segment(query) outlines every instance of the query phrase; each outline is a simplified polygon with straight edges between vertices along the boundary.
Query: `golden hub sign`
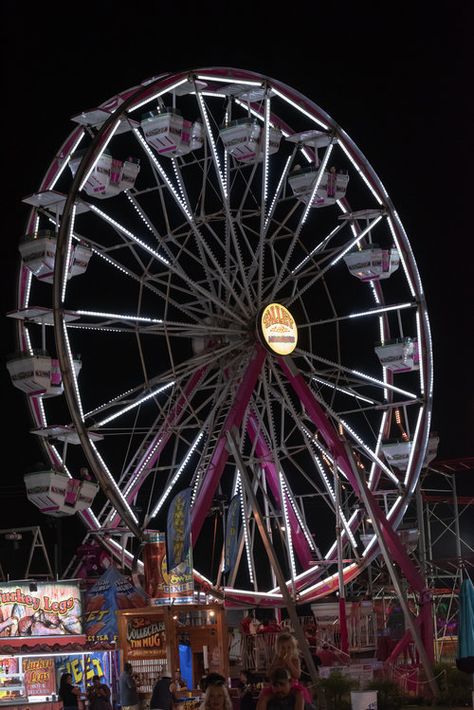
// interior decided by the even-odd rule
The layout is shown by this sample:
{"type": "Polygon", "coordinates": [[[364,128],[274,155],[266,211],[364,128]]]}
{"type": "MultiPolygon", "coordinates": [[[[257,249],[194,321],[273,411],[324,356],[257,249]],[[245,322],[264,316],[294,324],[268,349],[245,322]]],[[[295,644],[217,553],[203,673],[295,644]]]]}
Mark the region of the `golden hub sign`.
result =
{"type": "Polygon", "coordinates": [[[286,356],[292,353],[296,347],[298,338],[298,333],[296,324],[290,312],[282,304],[273,303],[266,306],[261,314],[259,323],[261,336],[266,347],[274,353],[278,355],[286,356]]]}

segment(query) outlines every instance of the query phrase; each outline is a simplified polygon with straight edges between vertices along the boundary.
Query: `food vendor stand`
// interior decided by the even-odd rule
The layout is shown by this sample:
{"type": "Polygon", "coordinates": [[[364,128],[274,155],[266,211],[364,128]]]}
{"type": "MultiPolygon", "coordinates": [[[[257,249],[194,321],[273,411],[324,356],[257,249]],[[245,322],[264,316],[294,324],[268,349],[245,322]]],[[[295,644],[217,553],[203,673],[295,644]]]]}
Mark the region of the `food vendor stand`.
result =
{"type": "Polygon", "coordinates": [[[1,583],[0,589],[0,705],[19,709],[34,706],[35,710],[60,710],[62,705],[57,698],[59,679],[58,659],[64,656],[75,657],[84,654],[85,636],[82,632],[81,616],[82,612],[81,595],[78,583],[70,580],[49,583],[25,581],[1,583]]]}
{"type": "Polygon", "coordinates": [[[203,676],[209,672],[217,672],[227,678],[229,674],[227,628],[225,622],[224,609],[216,604],[203,605],[197,604],[175,604],[167,606],[155,606],[118,612],[119,644],[123,654],[123,661],[132,663],[133,673],[138,676],[138,686],[142,707],[147,707],[156,680],[167,670],[173,675],[187,678],[186,688],[179,695],[188,710],[200,697],[199,685],[203,676]],[[189,667],[184,669],[183,664],[189,661],[189,667]]]}

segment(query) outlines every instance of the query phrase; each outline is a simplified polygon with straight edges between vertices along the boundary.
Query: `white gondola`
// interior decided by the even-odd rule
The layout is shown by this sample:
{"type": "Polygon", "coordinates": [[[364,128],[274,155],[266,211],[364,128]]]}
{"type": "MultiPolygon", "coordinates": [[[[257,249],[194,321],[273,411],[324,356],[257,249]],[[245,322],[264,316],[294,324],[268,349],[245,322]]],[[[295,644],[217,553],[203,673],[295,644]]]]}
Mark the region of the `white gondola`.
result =
{"type": "Polygon", "coordinates": [[[182,156],[202,147],[203,143],[203,133],[202,124],[198,121],[192,122],[184,119],[178,111],[173,109],[168,109],[161,113],[153,111],[144,115],[141,121],[141,125],[146,141],[158,154],[170,157],[182,156]]]}
{"type": "Polygon", "coordinates": [[[419,356],[418,343],[416,338],[405,337],[376,346],[375,351],[382,365],[393,372],[406,372],[419,369],[419,356]]]}
{"type": "MultiPolygon", "coordinates": [[[[63,394],[63,385],[58,359],[50,357],[47,353],[42,351],[31,354],[20,354],[13,357],[7,362],[7,366],[13,385],[30,396],[51,397],[63,394]]],[[[73,362],[76,378],[80,371],[82,364],[80,360],[74,360],[73,362]]]]}
{"type": "MultiPolygon", "coordinates": [[[[227,152],[236,159],[242,162],[255,162],[263,159],[264,155],[264,147],[262,143],[263,133],[262,126],[255,120],[245,118],[232,121],[226,126],[220,129],[219,134],[227,152]]],[[[268,154],[270,155],[278,151],[281,139],[281,133],[277,128],[270,127],[268,139],[268,154]]]]}
{"type": "MultiPolygon", "coordinates": [[[[395,441],[383,443],[381,448],[384,456],[389,465],[394,466],[403,471],[407,469],[412,447],[412,441],[399,440],[395,441]]],[[[439,437],[433,434],[429,437],[427,449],[423,463],[424,468],[436,457],[439,441],[439,437]]]]}
{"type": "Polygon", "coordinates": [[[334,204],[345,196],[349,180],[349,176],[344,173],[336,172],[333,167],[328,171],[323,172],[320,182],[311,200],[312,195],[319,175],[319,170],[313,166],[312,167],[301,169],[297,169],[289,175],[288,181],[293,192],[296,198],[306,204],[311,203],[311,207],[322,207],[334,204]]]}
{"type": "MultiPolygon", "coordinates": [[[[53,284],[54,276],[54,266],[55,260],[57,239],[55,233],[50,230],[39,230],[36,234],[26,235],[19,244],[19,249],[23,263],[33,274],[38,280],[53,284]]],[[[67,278],[82,274],[86,271],[89,262],[92,255],[92,251],[87,244],[82,242],[72,243],[68,273],[67,278]]]]}
{"type": "Polygon", "coordinates": [[[377,281],[389,278],[399,267],[400,261],[400,257],[397,248],[385,249],[372,245],[371,247],[358,251],[354,251],[349,253],[343,257],[346,264],[351,274],[364,282],[369,281],[377,281]]]}
{"type": "Polygon", "coordinates": [[[98,491],[99,487],[97,483],[91,481],[74,479],[63,473],[49,470],[25,474],[24,479],[28,499],[44,513],[57,517],[74,514],[90,507],[98,491]]]}
{"type": "MultiPolygon", "coordinates": [[[[131,157],[124,161],[115,159],[105,150],[97,161],[84,186],[85,192],[89,195],[100,199],[104,199],[112,197],[126,190],[133,188],[140,169],[140,165],[139,160],[131,157]]],[[[72,155],[69,164],[73,176],[75,175],[85,153],[85,151],[78,151],[72,155]]]]}

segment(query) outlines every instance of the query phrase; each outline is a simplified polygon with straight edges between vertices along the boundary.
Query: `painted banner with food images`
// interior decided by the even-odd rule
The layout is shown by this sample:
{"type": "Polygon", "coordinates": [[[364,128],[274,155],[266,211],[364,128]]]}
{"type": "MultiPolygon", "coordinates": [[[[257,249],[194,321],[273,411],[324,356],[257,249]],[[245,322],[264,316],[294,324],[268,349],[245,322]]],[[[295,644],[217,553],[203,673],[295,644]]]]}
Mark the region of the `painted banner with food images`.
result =
{"type": "Polygon", "coordinates": [[[85,595],[85,607],[84,630],[88,644],[95,646],[115,645],[118,635],[116,610],[139,608],[147,605],[144,595],[131,583],[129,579],[120,573],[115,567],[111,566],[91,588],[85,595]]]}
{"type": "Polygon", "coordinates": [[[82,635],[82,610],[80,589],[78,583],[62,582],[46,583],[19,583],[15,582],[1,583],[0,588],[0,637],[43,637],[77,635],[82,635]]]}

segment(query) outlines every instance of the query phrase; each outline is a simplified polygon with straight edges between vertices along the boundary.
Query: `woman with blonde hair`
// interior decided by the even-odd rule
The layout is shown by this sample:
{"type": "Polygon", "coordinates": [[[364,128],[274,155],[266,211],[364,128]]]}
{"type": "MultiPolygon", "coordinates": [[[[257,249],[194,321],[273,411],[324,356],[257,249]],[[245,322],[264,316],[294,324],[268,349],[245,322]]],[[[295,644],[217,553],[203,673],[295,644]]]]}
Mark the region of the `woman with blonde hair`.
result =
{"type": "Polygon", "coordinates": [[[219,681],[211,682],[207,685],[203,701],[200,706],[199,710],[232,710],[233,706],[228,690],[225,684],[225,680],[223,681],[217,680],[219,681]]]}

